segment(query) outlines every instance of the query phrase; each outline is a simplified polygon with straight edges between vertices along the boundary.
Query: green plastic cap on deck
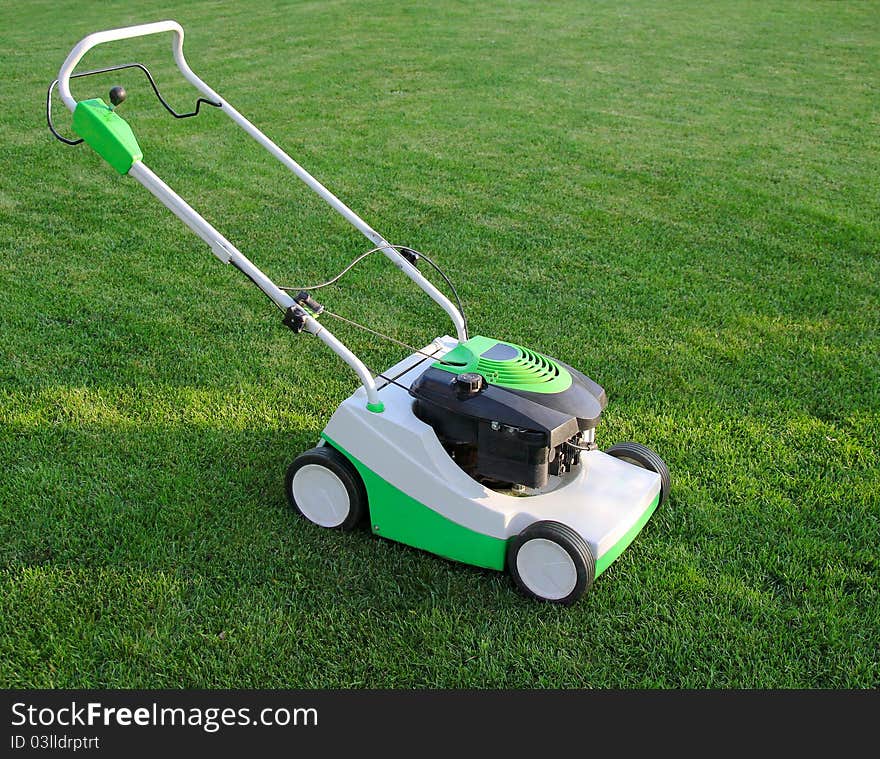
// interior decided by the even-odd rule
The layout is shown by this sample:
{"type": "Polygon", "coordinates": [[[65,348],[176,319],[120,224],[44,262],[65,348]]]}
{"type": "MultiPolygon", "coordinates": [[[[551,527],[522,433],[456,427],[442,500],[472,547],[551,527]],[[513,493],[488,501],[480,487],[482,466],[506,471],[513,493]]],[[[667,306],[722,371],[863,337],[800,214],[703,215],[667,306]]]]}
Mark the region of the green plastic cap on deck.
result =
{"type": "Polygon", "coordinates": [[[134,162],[143,158],[143,154],[129,125],[100,99],[91,99],[78,102],[73,115],[73,130],[117,171],[122,175],[127,174],[134,162]]]}

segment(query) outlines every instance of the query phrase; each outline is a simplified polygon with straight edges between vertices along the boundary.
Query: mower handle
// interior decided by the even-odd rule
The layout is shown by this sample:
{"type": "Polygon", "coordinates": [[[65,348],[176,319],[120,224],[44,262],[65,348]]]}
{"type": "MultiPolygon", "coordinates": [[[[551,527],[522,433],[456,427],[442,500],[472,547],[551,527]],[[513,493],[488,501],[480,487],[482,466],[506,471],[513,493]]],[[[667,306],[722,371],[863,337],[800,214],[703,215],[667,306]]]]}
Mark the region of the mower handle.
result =
{"type": "Polygon", "coordinates": [[[76,101],[71,94],[69,81],[74,69],[87,52],[99,44],[165,32],[173,32],[172,50],[176,64],[183,75],[188,81],[208,97],[219,102],[221,97],[193,72],[186,61],[183,52],[184,29],[174,20],[165,20],[156,22],[108,30],[90,34],[83,38],[71,51],[62,65],[58,77],[59,89],[62,101],[72,113],[76,107],[76,101]]]}
{"type": "MultiPolygon", "coordinates": [[[[58,77],[59,90],[64,103],[72,113],[78,106],[70,91],[70,79],[76,66],[88,51],[100,44],[158,33],[173,32],[172,50],[176,64],[184,78],[206,97],[222,108],[223,112],[376,246],[399,269],[445,311],[453,321],[459,341],[467,340],[467,327],[460,311],[393,246],[225,100],[192,71],[183,54],[184,29],[175,21],[166,20],[92,33],[84,38],[74,47],[61,66],[58,77]]],[[[142,161],[135,161],[130,172],[192,229],[211,244],[216,256],[229,263],[228,251],[222,243],[218,249],[212,242],[220,235],[180,198],[145,167],[142,161]]],[[[289,297],[268,280],[262,288],[281,308],[287,308],[289,297]]],[[[365,367],[358,361],[356,371],[365,378],[364,382],[371,404],[375,399],[375,386],[365,367]]],[[[346,350],[340,343],[334,350],[352,365],[353,354],[344,355],[341,351],[346,350]]],[[[318,327],[318,336],[327,335],[326,340],[335,340],[324,327],[318,327]]]]}

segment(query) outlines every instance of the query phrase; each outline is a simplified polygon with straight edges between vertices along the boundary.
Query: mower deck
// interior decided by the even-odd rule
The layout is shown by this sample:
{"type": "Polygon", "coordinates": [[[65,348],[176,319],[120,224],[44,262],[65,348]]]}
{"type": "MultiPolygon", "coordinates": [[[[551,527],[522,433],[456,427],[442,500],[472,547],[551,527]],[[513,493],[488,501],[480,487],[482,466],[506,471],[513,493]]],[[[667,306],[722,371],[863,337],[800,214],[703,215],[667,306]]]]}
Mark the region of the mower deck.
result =
{"type": "Polygon", "coordinates": [[[508,540],[536,521],[553,520],[570,526],[587,542],[596,558],[596,577],[623,551],[646,523],[660,500],[661,479],[658,474],[596,450],[583,453],[579,468],[561,476],[551,476],[546,486],[517,496],[489,489],[466,474],[448,455],[431,427],[415,417],[407,388],[429,364],[456,346],[454,338],[442,337],[387,370],[376,382],[385,409],[378,413],[367,409],[364,388],[360,388],[340,405],[322,433],[323,441],[345,454],[360,474],[368,495],[371,528],[376,534],[456,560],[498,570],[504,569],[508,540]]]}

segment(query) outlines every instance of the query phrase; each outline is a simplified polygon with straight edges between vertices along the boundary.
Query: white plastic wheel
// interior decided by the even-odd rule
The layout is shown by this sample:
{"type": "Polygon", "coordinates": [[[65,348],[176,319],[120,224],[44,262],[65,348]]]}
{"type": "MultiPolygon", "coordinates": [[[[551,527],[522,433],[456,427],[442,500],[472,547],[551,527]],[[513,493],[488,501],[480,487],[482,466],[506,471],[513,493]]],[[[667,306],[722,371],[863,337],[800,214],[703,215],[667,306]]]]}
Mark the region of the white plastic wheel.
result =
{"type": "Polygon", "coordinates": [[[313,523],[326,528],[333,528],[342,525],[349,516],[351,505],[350,497],[343,481],[327,467],[317,464],[305,464],[298,469],[293,477],[291,485],[293,498],[302,514],[313,523]]]}
{"type": "Polygon", "coordinates": [[[536,596],[551,601],[557,601],[567,597],[574,591],[578,581],[578,572],[574,561],[567,551],[559,544],[546,538],[534,538],[522,543],[516,556],[516,568],[522,583],[536,596]]]}

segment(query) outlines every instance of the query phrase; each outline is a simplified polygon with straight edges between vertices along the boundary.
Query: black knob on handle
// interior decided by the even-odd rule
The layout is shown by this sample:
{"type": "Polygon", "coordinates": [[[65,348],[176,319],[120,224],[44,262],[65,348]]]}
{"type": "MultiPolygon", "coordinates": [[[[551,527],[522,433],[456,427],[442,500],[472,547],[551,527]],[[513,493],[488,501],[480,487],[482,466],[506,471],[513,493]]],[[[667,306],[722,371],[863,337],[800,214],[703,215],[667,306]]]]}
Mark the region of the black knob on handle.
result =
{"type": "Polygon", "coordinates": [[[126,99],[127,95],[126,90],[121,86],[115,86],[109,90],[109,98],[114,108],[118,106],[126,99]]]}

